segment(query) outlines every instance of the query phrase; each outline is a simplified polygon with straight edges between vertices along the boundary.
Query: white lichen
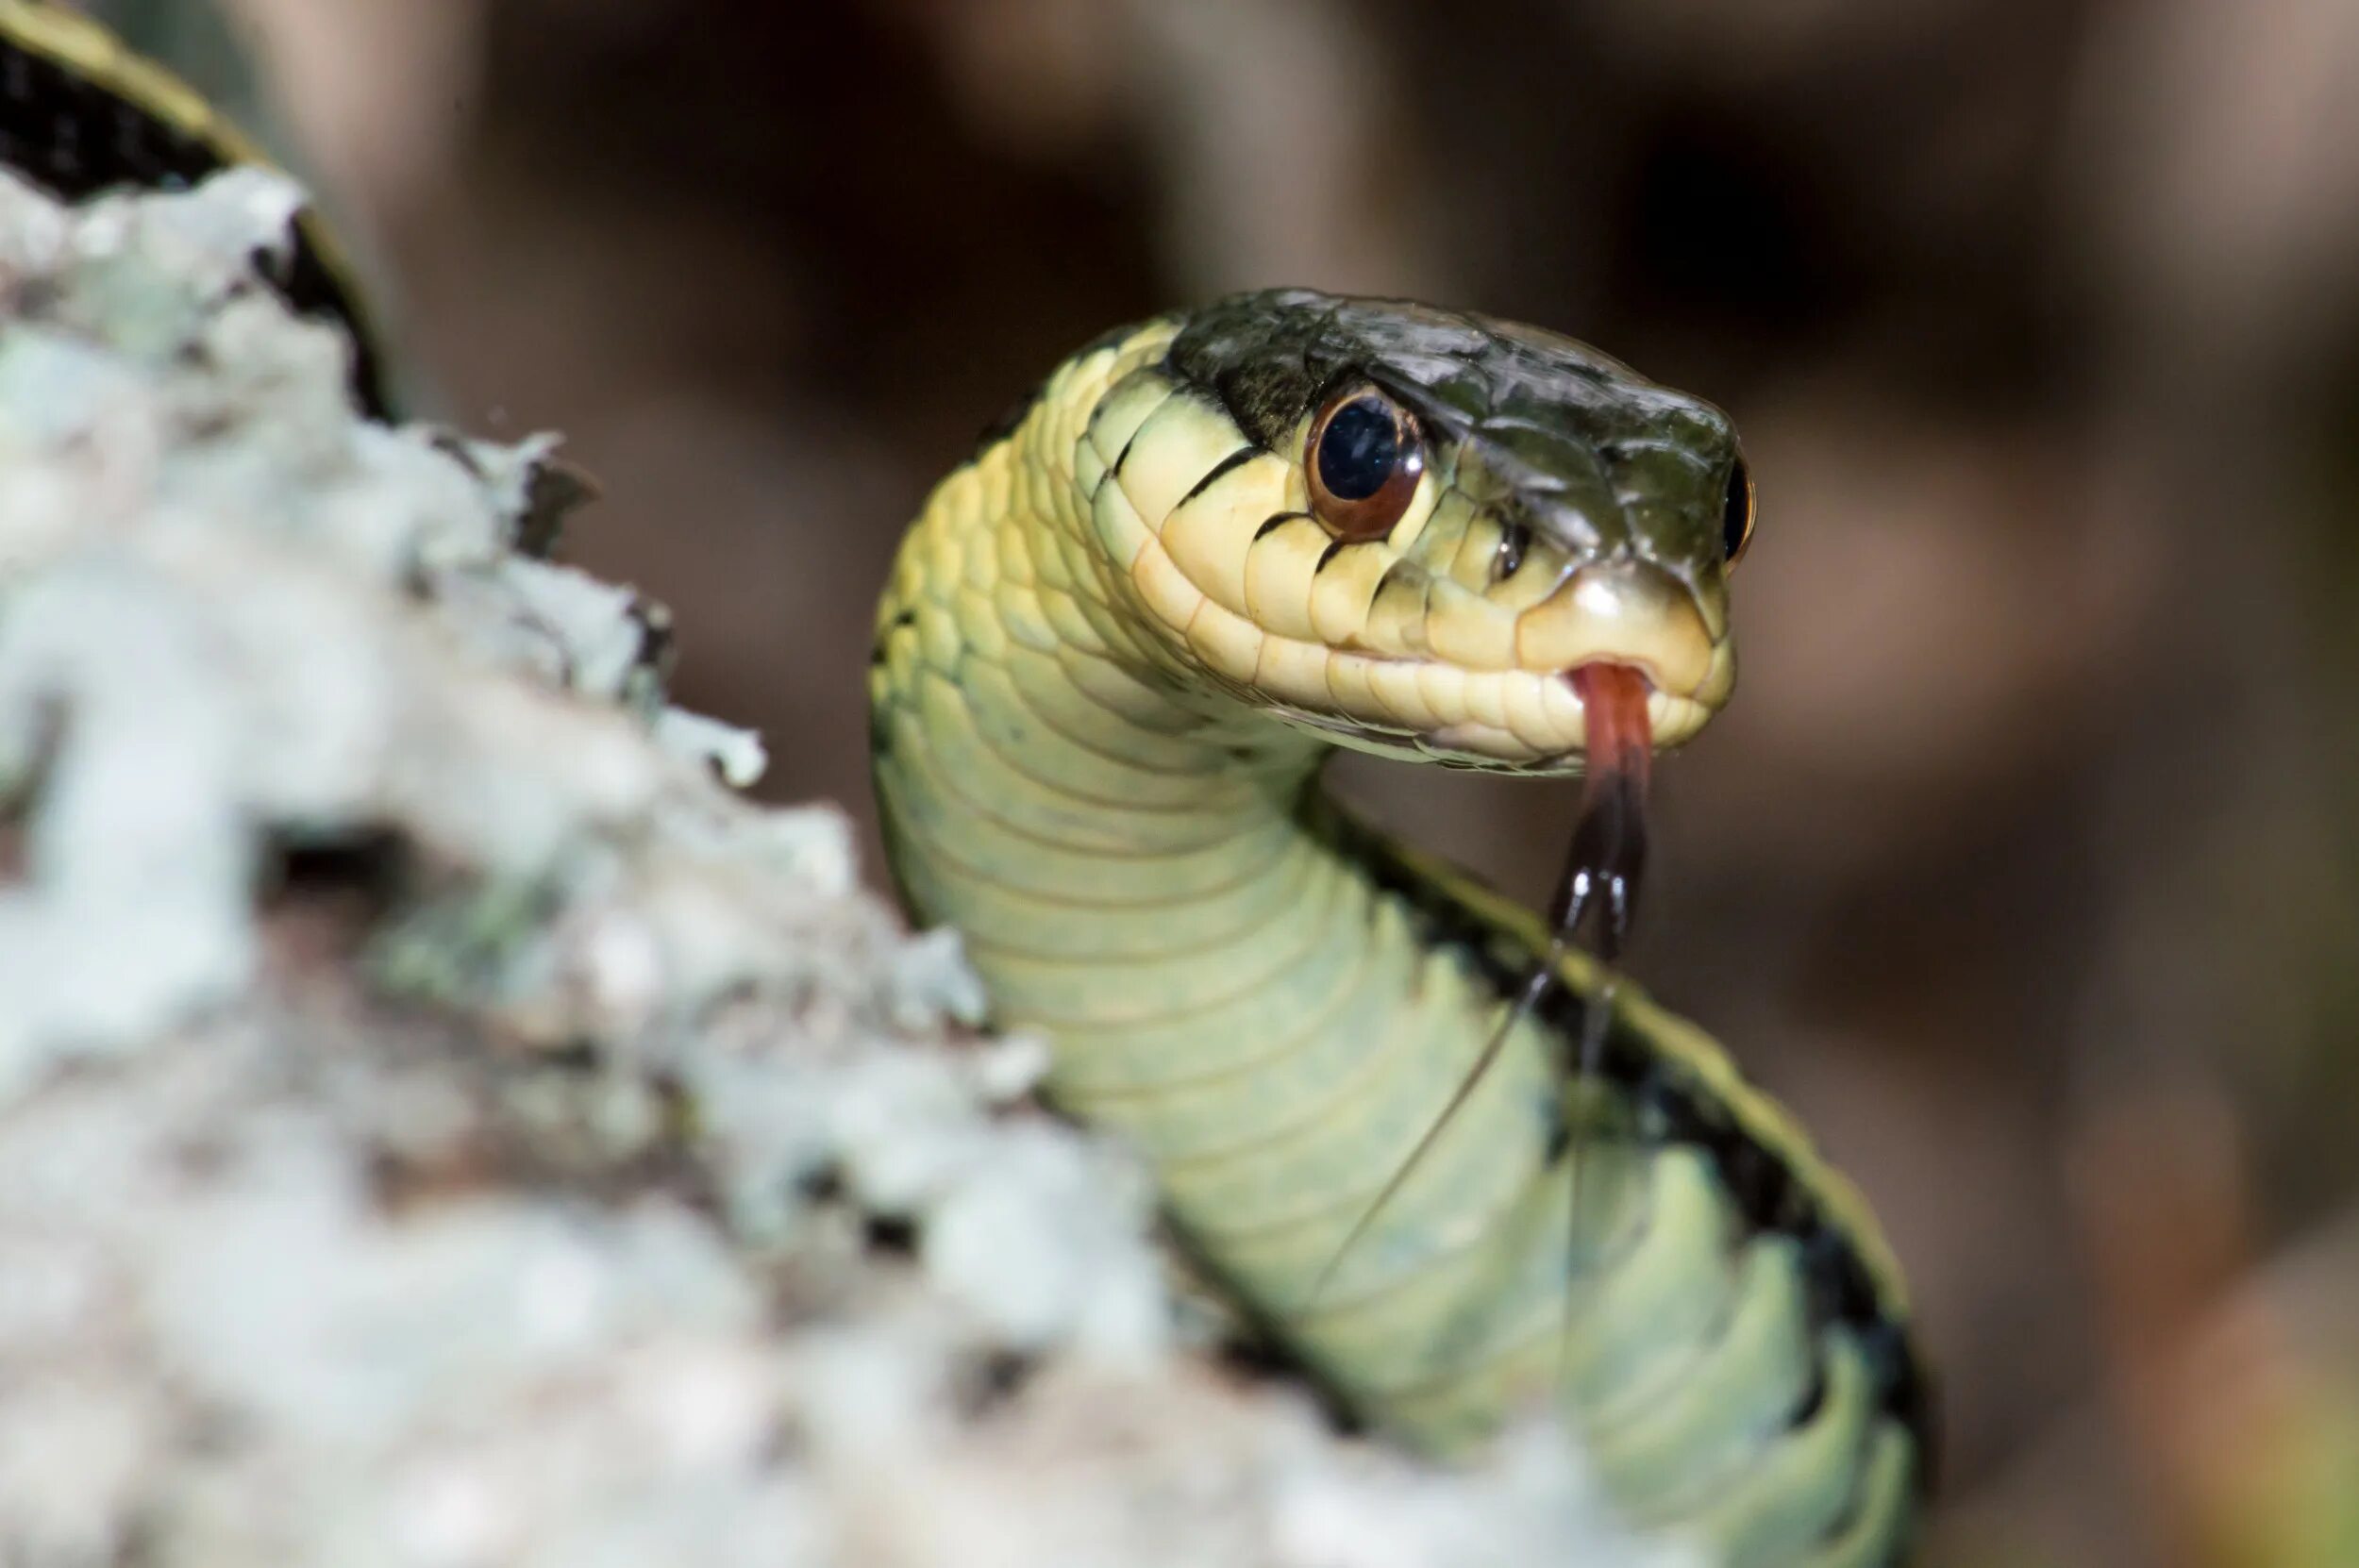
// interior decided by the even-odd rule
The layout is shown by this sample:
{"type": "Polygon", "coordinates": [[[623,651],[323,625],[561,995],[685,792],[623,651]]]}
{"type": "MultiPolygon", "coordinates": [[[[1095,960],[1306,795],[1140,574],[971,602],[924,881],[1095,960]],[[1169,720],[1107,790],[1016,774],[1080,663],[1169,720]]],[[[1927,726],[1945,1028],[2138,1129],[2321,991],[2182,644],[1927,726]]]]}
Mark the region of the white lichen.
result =
{"type": "Polygon", "coordinates": [[[448,1568],[498,1564],[1266,1564],[1290,1568],[1688,1562],[1617,1532],[1554,1438],[1512,1443],[1488,1467],[1448,1475],[1330,1433],[1302,1394],[1176,1352],[1146,1177],[1123,1153],[1022,1103],[1046,1063],[1037,1043],[972,1039],[983,1000],[951,937],[911,939],[857,885],[849,833],[832,809],[762,810],[728,792],[761,771],[756,739],[663,701],[664,617],[633,594],[541,559],[558,510],[583,492],[543,437],[506,448],[355,419],[333,329],[292,321],[250,274],[299,199],[282,181],[248,172],[178,197],[104,200],[75,213],[0,179],[0,1560],[32,1568],[112,1563],[448,1568]]]}

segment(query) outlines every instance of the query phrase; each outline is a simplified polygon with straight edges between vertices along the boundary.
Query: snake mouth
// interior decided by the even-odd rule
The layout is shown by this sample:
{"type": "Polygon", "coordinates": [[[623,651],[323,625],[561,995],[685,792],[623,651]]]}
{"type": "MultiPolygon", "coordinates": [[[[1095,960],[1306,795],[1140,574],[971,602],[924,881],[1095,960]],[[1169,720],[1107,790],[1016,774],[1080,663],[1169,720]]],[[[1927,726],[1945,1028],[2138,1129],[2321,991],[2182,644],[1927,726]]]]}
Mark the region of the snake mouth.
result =
{"type": "MultiPolygon", "coordinates": [[[[1634,681],[1628,689],[1653,749],[1676,748],[1700,731],[1734,690],[1735,656],[1723,602],[1650,561],[1626,557],[1585,564],[1543,588],[1524,609],[1464,605],[1437,591],[1398,595],[1411,611],[1336,613],[1330,626],[1264,609],[1235,610],[1204,594],[1158,614],[1191,660],[1246,704],[1350,748],[1484,771],[1556,776],[1584,772],[1592,748],[1592,710],[1580,691],[1590,671],[1627,670],[1634,681]]],[[[1389,575],[1366,579],[1360,595],[1382,605],[1389,575]]]]}
{"type": "Polygon", "coordinates": [[[1718,709],[1734,685],[1733,649],[1726,640],[1706,645],[1701,658],[1687,659],[1692,683],[1685,691],[1667,685],[1661,663],[1627,642],[1606,644],[1594,654],[1556,669],[1505,671],[1464,676],[1455,685],[1469,700],[1456,721],[1425,728],[1414,741],[1418,753],[1481,768],[1548,774],[1590,771],[1603,754],[1623,748],[1633,734],[1644,752],[1672,749],[1696,736],[1718,709]],[[1590,693],[1611,688],[1614,701],[1603,707],[1590,693]]]}
{"type": "Polygon", "coordinates": [[[1733,681],[1732,653],[1725,638],[1715,636],[1699,599],[1667,571],[1643,560],[1625,559],[1582,567],[1518,622],[1517,649],[1527,667],[1555,665],[1558,679],[1575,697],[1581,717],[1579,748],[1590,769],[1626,766],[1631,752],[1642,759],[1658,745],[1674,745],[1694,734],[1725,699],[1733,681]]]}

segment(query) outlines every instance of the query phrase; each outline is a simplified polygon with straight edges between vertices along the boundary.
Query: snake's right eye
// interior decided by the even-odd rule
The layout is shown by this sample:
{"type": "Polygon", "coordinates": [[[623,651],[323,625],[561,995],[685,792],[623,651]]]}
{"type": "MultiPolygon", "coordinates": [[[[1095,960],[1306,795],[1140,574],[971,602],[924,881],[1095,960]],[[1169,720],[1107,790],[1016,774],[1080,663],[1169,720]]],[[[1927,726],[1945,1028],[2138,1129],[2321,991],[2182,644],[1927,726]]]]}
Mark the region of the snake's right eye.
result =
{"type": "Polygon", "coordinates": [[[1311,425],[1304,459],[1313,511],[1333,536],[1349,543],[1386,536],[1410,507],[1425,465],[1423,444],[1414,416],[1375,388],[1364,386],[1347,389],[1328,401],[1311,425]]]}
{"type": "Polygon", "coordinates": [[[1757,509],[1754,482],[1744,456],[1740,452],[1735,459],[1730,474],[1724,497],[1722,525],[1724,559],[1727,566],[1732,568],[1745,552],[1752,535],[1757,509]]]}

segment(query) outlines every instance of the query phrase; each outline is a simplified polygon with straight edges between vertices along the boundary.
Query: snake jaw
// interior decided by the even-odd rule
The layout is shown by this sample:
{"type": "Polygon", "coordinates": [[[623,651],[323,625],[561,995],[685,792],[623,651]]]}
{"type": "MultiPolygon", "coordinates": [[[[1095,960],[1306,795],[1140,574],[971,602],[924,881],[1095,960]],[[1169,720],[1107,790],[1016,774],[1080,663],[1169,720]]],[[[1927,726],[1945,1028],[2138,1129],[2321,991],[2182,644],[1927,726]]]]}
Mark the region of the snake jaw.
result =
{"type": "Polygon", "coordinates": [[[1632,700],[1651,751],[1667,751],[1686,742],[1704,727],[1733,688],[1734,658],[1730,642],[1715,644],[1703,683],[1691,695],[1664,691],[1645,665],[1611,651],[1570,668],[1546,671],[1451,672],[1464,689],[1479,681],[1496,683],[1513,723],[1506,727],[1471,715],[1422,728],[1378,717],[1373,724],[1347,716],[1318,716],[1292,708],[1289,716],[1359,749],[1420,758],[1481,769],[1547,776],[1590,772],[1599,742],[1595,715],[1580,695],[1576,679],[1585,670],[1612,666],[1629,670],[1637,679],[1632,700]]]}

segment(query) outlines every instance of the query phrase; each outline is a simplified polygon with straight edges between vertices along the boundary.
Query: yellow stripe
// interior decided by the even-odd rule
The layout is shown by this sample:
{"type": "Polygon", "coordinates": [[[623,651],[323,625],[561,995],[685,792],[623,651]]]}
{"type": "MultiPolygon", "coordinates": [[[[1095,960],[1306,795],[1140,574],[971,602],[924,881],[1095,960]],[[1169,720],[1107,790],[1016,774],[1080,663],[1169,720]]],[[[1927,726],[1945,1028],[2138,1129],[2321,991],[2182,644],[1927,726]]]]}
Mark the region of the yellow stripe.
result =
{"type": "Polygon", "coordinates": [[[127,49],[111,32],[87,17],[33,0],[0,0],[0,38],[49,59],[213,149],[226,164],[268,164],[269,160],[246,137],[217,115],[204,97],[172,73],[127,49]]]}

